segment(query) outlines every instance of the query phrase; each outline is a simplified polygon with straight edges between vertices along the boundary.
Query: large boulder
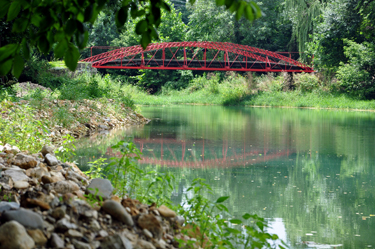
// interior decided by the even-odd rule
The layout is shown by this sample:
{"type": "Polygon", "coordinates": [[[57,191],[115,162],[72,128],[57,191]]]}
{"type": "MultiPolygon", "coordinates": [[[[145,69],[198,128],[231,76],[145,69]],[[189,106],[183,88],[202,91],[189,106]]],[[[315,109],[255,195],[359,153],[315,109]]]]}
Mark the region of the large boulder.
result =
{"type": "Polygon", "coordinates": [[[34,248],[35,244],[34,240],[27,234],[26,230],[21,224],[16,221],[11,221],[4,224],[0,227],[0,249],[30,249],[34,248]]]}
{"type": "Polygon", "coordinates": [[[25,227],[31,229],[39,229],[43,230],[44,226],[42,217],[38,214],[29,210],[21,208],[17,210],[12,210],[6,211],[2,214],[1,219],[2,222],[15,221],[16,221],[25,227]]]}

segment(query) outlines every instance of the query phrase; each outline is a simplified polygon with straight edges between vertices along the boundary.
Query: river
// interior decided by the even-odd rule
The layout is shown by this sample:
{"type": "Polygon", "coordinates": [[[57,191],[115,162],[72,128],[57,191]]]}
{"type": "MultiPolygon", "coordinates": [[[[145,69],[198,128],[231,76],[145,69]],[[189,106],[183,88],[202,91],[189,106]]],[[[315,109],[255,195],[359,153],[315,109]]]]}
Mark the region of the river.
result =
{"type": "Polygon", "coordinates": [[[329,110],[204,106],[169,106],[167,107],[141,107],[141,113],[152,121],[144,126],[114,131],[108,134],[100,134],[95,137],[85,138],[78,141],[75,159],[83,169],[87,169],[87,162],[103,156],[108,158],[108,148],[124,137],[131,136],[142,153],[141,165],[161,165],[163,169],[172,172],[179,181],[178,189],[171,198],[177,203],[182,201],[184,192],[194,178],[199,177],[206,178],[217,196],[230,196],[227,205],[232,214],[238,217],[245,213],[255,213],[266,219],[269,226],[268,232],[275,233],[292,248],[366,248],[375,247],[375,114],[368,112],[357,112],[329,110]]]}

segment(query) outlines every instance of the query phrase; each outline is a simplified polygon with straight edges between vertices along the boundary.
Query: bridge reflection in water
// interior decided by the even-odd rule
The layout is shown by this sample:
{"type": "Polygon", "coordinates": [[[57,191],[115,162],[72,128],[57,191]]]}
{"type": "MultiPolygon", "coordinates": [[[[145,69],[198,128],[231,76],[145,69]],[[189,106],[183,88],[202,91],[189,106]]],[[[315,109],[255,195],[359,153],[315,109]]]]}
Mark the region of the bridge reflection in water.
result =
{"type": "MultiPolygon", "coordinates": [[[[264,148],[254,148],[248,145],[244,142],[242,146],[228,146],[228,140],[222,140],[222,145],[210,140],[205,139],[197,140],[179,140],[175,138],[165,138],[151,138],[147,139],[139,138],[135,138],[134,142],[142,153],[141,160],[138,161],[142,164],[152,164],[170,167],[199,168],[217,168],[244,167],[268,161],[289,157],[294,152],[288,149],[284,150],[280,150],[264,148]]],[[[111,148],[107,148],[107,154],[114,156],[121,156],[120,152],[115,153],[111,148]]]]}

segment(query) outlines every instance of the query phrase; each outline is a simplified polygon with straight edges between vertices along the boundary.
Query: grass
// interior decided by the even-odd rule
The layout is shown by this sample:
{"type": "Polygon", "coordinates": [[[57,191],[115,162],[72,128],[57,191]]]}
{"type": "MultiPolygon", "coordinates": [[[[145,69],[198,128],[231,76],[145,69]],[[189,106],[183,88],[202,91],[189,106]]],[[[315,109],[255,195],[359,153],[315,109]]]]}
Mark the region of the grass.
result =
{"type": "Polygon", "coordinates": [[[58,68],[56,67],[61,68],[67,68],[64,62],[65,61],[52,61],[48,63],[54,68],[58,68]]]}
{"type": "Polygon", "coordinates": [[[202,79],[202,77],[194,79],[188,88],[179,91],[162,88],[162,91],[155,95],[151,95],[137,89],[129,86],[132,90],[130,94],[136,104],[143,105],[162,105],[185,104],[220,105],[255,106],[286,107],[330,108],[366,110],[375,110],[375,100],[362,100],[354,98],[343,93],[332,91],[318,80],[317,76],[302,74],[295,77],[295,85],[296,89],[292,91],[284,91],[284,76],[264,75],[256,78],[252,78],[235,75],[229,76],[218,84],[218,79],[202,79]]]}

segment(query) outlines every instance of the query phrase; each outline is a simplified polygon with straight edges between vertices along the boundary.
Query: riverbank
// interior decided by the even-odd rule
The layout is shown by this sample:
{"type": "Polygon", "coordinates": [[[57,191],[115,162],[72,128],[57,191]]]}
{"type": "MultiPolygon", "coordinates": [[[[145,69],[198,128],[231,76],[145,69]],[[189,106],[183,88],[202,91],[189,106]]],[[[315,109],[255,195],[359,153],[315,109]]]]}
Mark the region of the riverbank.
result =
{"type": "Polygon", "coordinates": [[[229,76],[221,80],[217,77],[210,77],[202,76],[194,79],[186,89],[175,90],[168,88],[164,88],[159,92],[155,94],[148,94],[132,86],[128,86],[130,95],[136,104],[141,105],[163,105],[186,104],[211,105],[238,106],[287,107],[304,107],[320,109],[339,109],[362,110],[375,110],[375,100],[364,100],[338,91],[339,83],[335,82],[329,84],[321,82],[317,75],[300,74],[294,76],[293,89],[288,89],[287,84],[287,76],[283,75],[267,75],[256,77],[246,77],[239,75],[229,76]]]}
{"type": "Polygon", "coordinates": [[[194,94],[177,93],[173,96],[169,95],[163,95],[149,96],[142,98],[135,98],[135,103],[139,105],[171,105],[180,104],[203,105],[245,106],[252,107],[265,107],[288,108],[329,109],[340,109],[358,111],[375,111],[375,100],[358,100],[347,96],[343,94],[334,94],[323,92],[304,93],[300,92],[267,92],[247,95],[239,100],[229,100],[224,98],[223,96],[203,92],[194,94]]]}
{"type": "Polygon", "coordinates": [[[10,143],[18,147],[22,150],[27,150],[33,153],[41,149],[42,146],[49,143],[59,145],[69,142],[74,138],[79,138],[97,132],[105,132],[116,127],[120,127],[145,124],[149,121],[124,103],[115,99],[104,98],[71,100],[67,99],[59,99],[46,96],[52,92],[36,84],[24,83],[20,83],[16,94],[17,98],[6,100],[0,102],[1,115],[0,126],[3,131],[0,135],[0,140],[3,144],[10,143]],[[32,88],[29,92],[26,88],[32,88]]]}
{"type": "Polygon", "coordinates": [[[108,163],[104,157],[80,167],[89,167],[89,171],[84,174],[72,163],[67,162],[75,148],[72,142],[90,131],[105,131],[116,126],[144,124],[149,121],[135,112],[133,103],[128,96],[123,96],[126,87],[122,87],[115,98],[107,98],[114,93],[108,93],[103,87],[95,98],[85,99],[90,91],[99,90],[83,81],[77,85],[70,85],[71,89],[63,84],[61,88],[53,90],[41,89],[34,83],[35,89],[20,96],[19,85],[13,88],[17,92],[2,91],[0,130],[0,165],[1,205],[6,211],[1,210],[0,228],[2,232],[0,236],[0,248],[44,248],[48,247],[61,248],[97,248],[108,249],[117,244],[122,248],[156,248],[160,249],[187,248],[207,248],[217,244],[224,248],[233,248],[233,244],[257,244],[270,248],[270,240],[278,240],[278,236],[269,234],[262,229],[266,224],[265,220],[255,215],[244,214],[241,219],[230,219],[231,215],[223,204],[230,196],[219,197],[216,202],[205,197],[210,191],[210,187],[201,178],[193,180],[185,203],[172,207],[171,195],[177,188],[172,174],[144,171],[138,167],[139,151],[132,142],[122,141],[110,148],[118,151],[108,163]],[[103,186],[107,192],[107,197],[97,196],[103,186]],[[55,144],[55,148],[42,146],[46,144],[55,144]],[[88,184],[99,181],[93,188],[88,184]],[[182,230],[182,220],[187,222],[182,230]],[[164,210],[169,213],[162,218],[164,210]],[[233,226],[243,224],[237,229],[233,226]],[[173,219],[179,214],[180,218],[173,219]]]}

